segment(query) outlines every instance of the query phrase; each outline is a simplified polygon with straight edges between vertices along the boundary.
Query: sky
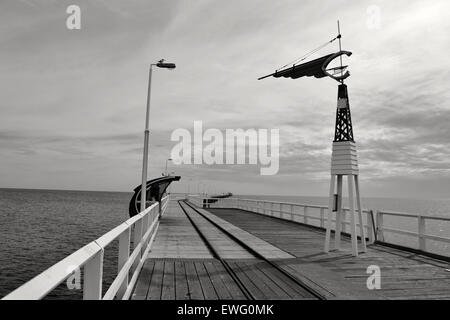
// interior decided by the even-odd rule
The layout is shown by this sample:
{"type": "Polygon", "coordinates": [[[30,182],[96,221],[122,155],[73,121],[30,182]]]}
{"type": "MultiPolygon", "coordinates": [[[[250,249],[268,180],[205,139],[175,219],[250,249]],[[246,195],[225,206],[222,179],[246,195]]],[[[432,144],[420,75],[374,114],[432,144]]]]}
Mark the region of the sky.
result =
{"type": "MultiPolygon", "coordinates": [[[[130,191],[141,182],[142,152],[149,65],[163,58],[178,65],[174,71],[158,69],[153,71],[150,122],[149,178],[160,176],[175,144],[170,138],[173,131],[179,128],[193,130],[193,121],[202,121],[204,129],[280,129],[280,170],[275,176],[261,176],[259,167],[254,165],[175,165],[169,161],[169,170],[183,177],[173,191],[195,191],[199,188],[214,192],[230,191],[236,194],[327,196],[329,187],[331,153],[336,107],[337,83],[331,79],[258,79],[337,36],[336,20],[341,20],[343,49],[354,52],[349,59],[351,77],[347,80],[356,142],[358,149],[362,195],[368,197],[449,198],[450,184],[450,66],[448,37],[450,4],[447,0],[347,1],[239,0],[157,0],[145,1],[57,0],[21,1],[5,0],[0,3],[0,151],[0,187],[83,190],[130,191]],[[81,8],[81,30],[68,30],[66,8],[73,3],[81,8]]],[[[317,54],[325,54],[339,50],[335,42],[317,54]]]]}

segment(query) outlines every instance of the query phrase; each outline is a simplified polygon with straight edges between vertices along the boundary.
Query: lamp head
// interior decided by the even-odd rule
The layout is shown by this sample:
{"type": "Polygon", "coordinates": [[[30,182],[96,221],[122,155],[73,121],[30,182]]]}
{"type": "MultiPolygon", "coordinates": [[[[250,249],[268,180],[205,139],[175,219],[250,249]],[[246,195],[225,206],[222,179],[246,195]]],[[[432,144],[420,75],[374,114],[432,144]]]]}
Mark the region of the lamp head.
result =
{"type": "Polygon", "coordinates": [[[168,63],[164,61],[166,60],[162,59],[156,64],[157,67],[162,68],[171,69],[175,69],[176,67],[177,66],[173,63],[168,63]]]}

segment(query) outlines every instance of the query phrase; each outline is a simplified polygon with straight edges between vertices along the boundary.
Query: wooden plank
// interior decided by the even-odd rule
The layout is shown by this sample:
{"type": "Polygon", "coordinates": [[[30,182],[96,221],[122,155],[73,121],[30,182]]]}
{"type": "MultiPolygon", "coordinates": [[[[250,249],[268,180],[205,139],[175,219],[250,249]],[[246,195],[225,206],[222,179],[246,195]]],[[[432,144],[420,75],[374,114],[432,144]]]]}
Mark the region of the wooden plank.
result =
{"type": "Polygon", "coordinates": [[[226,273],[225,269],[222,266],[222,269],[217,269],[215,264],[211,261],[205,261],[204,264],[205,268],[207,271],[216,292],[220,300],[229,300],[232,298],[227,288],[224,284],[221,277],[220,276],[221,273],[226,273]]]}
{"type": "Polygon", "coordinates": [[[188,284],[186,276],[185,267],[185,263],[182,261],[176,261],[175,264],[175,292],[176,300],[189,300],[190,294],[189,296],[188,284]]]}
{"type": "Polygon", "coordinates": [[[149,289],[147,295],[147,300],[160,300],[161,298],[162,286],[163,281],[164,265],[164,261],[160,260],[156,260],[154,263],[154,267],[150,284],[149,289]]]}
{"type": "Polygon", "coordinates": [[[165,213],[161,219],[155,239],[148,257],[151,258],[170,258],[193,259],[199,258],[208,259],[214,258],[206,245],[190,222],[177,202],[171,201],[165,213]]]}
{"type": "MultiPolygon", "coordinates": [[[[229,272],[220,272],[219,274],[222,280],[222,281],[228,290],[233,300],[244,300],[248,299],[246,297],[235,281],[228,273],[229,272]]],[[[215,262],[216,268],[217,269],[221,269],[225,270],[221,262],[217,261],[215,262]]]]}
{"type": "Polygon", "coordinates": [[[346,175],[348,176],[353,175],[357,175],[359,174],[359,170],[348,170],[336,169],[332,169],[331,172],[331,174],[336,175],[346,175]]]}
{"type": "Polygon", "coordinates": [[[192,220],[209,243],[222,259],[251,259],[255,257],[250,253],[247,250],[237,243],[226,234],[215,226],[194,210],[186,205],[183,205],[186,211],[186,213],[192,220]]]}
{"type": "Polygon", "coordinates": [[[357,170],[359,169],[357,164],[338,164],[332,163],[331,168],[331,170],[357,170]]]}
{"type": "Polygon", "coordinates": [[[132,295],[131,299],[136,300],[145,300],[147,296],[147,294],[149,290],[150,285],[154,267],[155,262],[151,260],[147,260],[144,264],[140,273],[136,286],[132,295]]]}
{"type": "Polygon", "coordinates": [[[348,155],[353,156],[357,156],[357,152],[356,150],[346,149],[348,150],[342,149],[335,149],[337,150],[333,150],[332,155],[339,156],[346,156],[348,155]]]}
{"type": "Polygon", "coordinates": [[[175,276],[174,265],[175,265],[174,261],[170,261],[166,260],[165,262],[164,260],[164,268],[163,283],[161,296],[161,300],[175,300],[176,296],[175,295],[175,276]]]}
{"type": "Polygon", "coordinates": [[[265,268],[270,268],[275,269],[266,262],[258,261],[253,261],[251,262],[243,262],[242,264],[248,267],[249,276],[252,276],[252,279],[258,279],[258,283],[262,284],[262,289],[267,290],[269,295],[270,293],[270,299],[286,300],[290,298],[288,294],[270,277],[269,277],[258,268],[258,266],[265,268]]]}
{"type": "Polygon", "coordinates": [[[266,268],[259,264],[255,266],[262,272],[272,279],[278,286],[282,288],[285,293],[291,298],[296,300],[310,297],[310,293],[303,288],[299,286],[294,282],[286,276],[272,268],[266,268]]]}
{"type": "Polygon", "coordinates": [[[185,267],[186,275],[189,291],[189,296],[191,300],[202,300],[206,297],[204,297],[202,289],[198,275],[193,262],[191,261],[186,261],[185,263],[185,267]]]}
{"type": "Polygon", "coordinates": [[[241,269],[237,262],[229,262],[229,265],[235,273],[236,275],[246,288],[252,295],[255,299],[259,300],[263,300],[267,299],[267,296],[262,292],[260,288],[258,288],[248,276],[245,271],[241,269]]]}
{"type": "Polygon", "coordinates": [[[274,292],[271,289],[265,282],[266,279],[260,279],[252,269],[252,267],[250,266],[245,262],[236,261],[236,263],[239,267],[253,283],[264,295],[267,299],[276,299],[274,292]]]}
{"type": "Polygon", "coordinates": [[[217,300],[218,298],[217,294],[205,268],[202,262],[195,262],[194,265],[196,269],[198,277],[200,281],[203,293],[205,300],[217,300]]]}

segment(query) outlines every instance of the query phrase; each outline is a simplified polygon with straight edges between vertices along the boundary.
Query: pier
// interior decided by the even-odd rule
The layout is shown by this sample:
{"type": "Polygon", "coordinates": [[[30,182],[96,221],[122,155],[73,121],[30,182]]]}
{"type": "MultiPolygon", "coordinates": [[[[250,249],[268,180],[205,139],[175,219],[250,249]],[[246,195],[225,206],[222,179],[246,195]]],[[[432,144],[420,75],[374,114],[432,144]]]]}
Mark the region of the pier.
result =
{"type": "MultiPolygon", "coordinates": [[[[448,243],[450,239],[424,233],[420,225],[424,219],[441,219],[448,223],[450,219],[445,217],[414,217],[418,222],[418,238],[421,248],[409,249],[391,245],[379,240],[387,232],[407,232],[381,226],[382,220],[381,216],[396,213],[364,211],[365,216],[364,225],[367,237],[367,251],[354,258],[352,254],[351,237],[342,236],[339,250],[335,250],[331,244],[330,253],[324,253],[326,207],[307,205],[231,198],[223,199],[206,199],[200,196],[165,196],[161,203],[155,203],[141,213],[69,256],[8,295],[3,299],[41,299],[71,275],[67,270],[68,266],[76,265],[83,269],[83,295],[85,299],[182,300],[254,300],[391,299],[450,299],[450,274],[448,257],[435,255],[419,249],[426,248],[427,240],[440,241],[448,243]],[[102,292],[104,248],[117,240],[119,244],[117,276],[106,292],[102,292]],[[373,266],[379,268],[381,275],[380,289],[369,289],[367,282],[373,266]]],[[[350,224],[344,219],[342,229],[350,224]]]]}

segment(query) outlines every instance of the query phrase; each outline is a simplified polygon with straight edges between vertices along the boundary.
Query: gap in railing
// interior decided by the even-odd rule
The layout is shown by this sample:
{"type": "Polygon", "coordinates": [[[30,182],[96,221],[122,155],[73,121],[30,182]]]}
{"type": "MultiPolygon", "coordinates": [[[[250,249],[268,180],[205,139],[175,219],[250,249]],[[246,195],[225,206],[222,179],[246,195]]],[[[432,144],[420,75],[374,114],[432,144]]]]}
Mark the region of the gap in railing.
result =
{"type": "MultiPolygon", "coordinates": [[[[432,220],[426,220],[426,234],[436,235],[450,238],[450,232],[447,230],[450,229],[450,221],[446,221],[447,229],[442,221],[432,220]]],[[[437,241],[429,239],[426,244],[427,246],[427,250],[433,253],[442,254],[442,252],[446,252],[446,256],[450,256],[450,243],[444,243],[437,241]]]]}
{"type": "Polygon", "coordinates": [[[119,241],[116,239],[111,244],[107,246],[104,252],[103,272],[102,291],[103,296],[117,276],[118,258],[119,241]]]}
{"type": "MultiPolygon", "coordinates": [[[[385,228],[401,230],[414,233],[416,235],[410,235],[400,234],[388,231],[384,231],[384,242],[407,247],[418,250],[420,249],[418,237],[418,219],[410,217],[392,216],[387,214],[382,218],[384,219],[383,223],[385,228]]],[[[450,227],[450,222],[426,219],[425,228],[425,234],[429,235],[445,237],[449,237],[449,235],[444,231],[450,227]],[[446,222],[447,226],[443,226],[446,222]]],[[[442,241],[438,241],[430,239],[426,239],[426,252],[446,256],[450,256],[450,244],[442,241]]]]}
{"type": "MultiPolygon", "coordinates": [[[[118,274],[118,260],[119,240],[117,239],[109,244],[104,250],[103,265],[102,292],[102,296],[104,295],[117,276],[118,274]]],[[[67,279],[58,286],[45,297],[44,300],[83,300],[84,274],[84,267],[82,267],[80,271],[80,286],[78,290],[77,288],[71,289],[68,288],[67,279]]],[[[133,238],[134,240],[134,228],[131,228],[130,240],[130,255],[133,251],[134,247],[133,238]]],[[[136,269],[131,266],[129,273],[129,280],[136,269]]]]}

